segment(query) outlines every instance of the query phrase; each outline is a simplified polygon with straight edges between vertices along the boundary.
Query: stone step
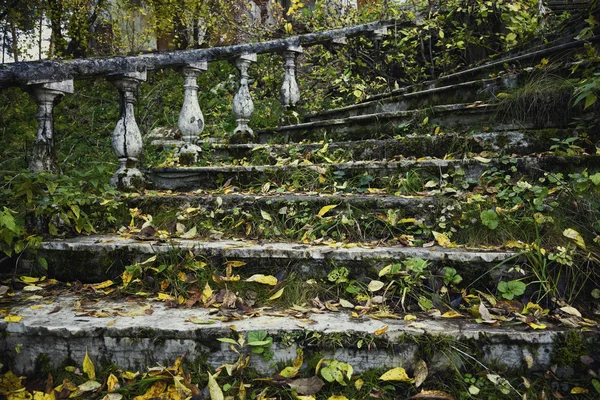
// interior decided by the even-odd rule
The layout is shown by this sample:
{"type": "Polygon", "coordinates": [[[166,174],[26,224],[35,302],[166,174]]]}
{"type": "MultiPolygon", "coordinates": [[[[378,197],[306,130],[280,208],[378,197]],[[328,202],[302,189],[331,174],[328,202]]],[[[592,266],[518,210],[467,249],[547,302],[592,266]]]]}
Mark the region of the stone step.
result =
{"type": "Polygon", "coordinates": [[[307,141],[346,141],[391,138],[404,132],[411,125],[416,131],[421,127],[429,131],[438,126],[444,131],[461,131],[468,130],[482,132],[489,131],[511,131],[566,127],[566,117],[557,113],[545,116],[544,120],[540,121],[538,117],[532,113],[515,116],[494,104],[481,102],[438,105],[418,110],[394,111],[360,115],[344,118],[324,120],[277,127],[270,129],[257,131],[257,142],[262,143],[285,143],[307,141]]]}
{"type": "MultiPolygon", "coordinates": [[[[241,349],[243,355],[250,355],[250,366],[255,368],[259,376],[269,376],[292,364],[298,349],[304,350],[304,369],[308,368],[307,361],[323,357],[349,363],[357,375],[373,368],[383,373],[388,368],[404,366],[413,377],[413,368],[419,359],[424,359],[431,373],[468,368],[476,358],[478,366],[514,371],[545,371],[552,363],[566,339],[567,330],[549,325],[546,330],[530,330],[527,325],[498,327],[461,320],[432,319],[418,315],[415,321],[396,319],[351,318],[348,312],[305,313],[273,309],[258,309],[254,318],[232,310],[225,310],[216,315],[205,309],[168,308],[164,303],[141,298],[130,300],[88,299],[81,295],[43,296],[51,302],[34,308],[18,294],[10,306],[10,314],[23,317],[19,322],[0,322],[0,363],[17,374],[34,374],[42,366],[46,368],[64,368],[63,362],[80,366],[87,353],[97,370],[114,364],[125,370],[136,371],[159,365],[171,365],[175,359],[185,354],[187,361],[203,370],[235,363],[240,356],[218,338],[233,338],[232,325],[239,336],[261,330],[274,340],[268,347],[273,353],[272,359],[266,362],[260,355],[251,353],[248,346],[241,349]]],[[[579,332],[590,359],[598,359],[598,331],[579,332]]]]}
{"type": "MultiPolygon", "coordinates": [[[[435,134],[433,127],[430,133],[404,135],[400,133],[393,139],[371,139],[352,141],[320,143],[274,144],[213,144],[205,146],[205,151],[201,158],[200,165],[204,163],[213,164],[223,163],[238,164],[244,162],[254,165],[275,165],[281,160],[307,160],[317,163],[329,160],[346,161],[388,160],[400,157],[430,157],[443,158],[453,154],[462,155],[467,152],[477,153],[488,152],[508,155],[513,154],[524,155],[547,152],[556,142],[551,139],[562,140],[573,136],[573,131],[568,129],[526,130],[474,133],[449,133],[435,134]]],[[[578,143],[589,153],[595,153],[594,144],[578,143]]],[[[404,130],[410,131],[414,128],[408,127],[404,130]]]]}
{"type": "Polygon", "coordinates": [[[188,191],[200,189],[212,189],[228,185],[232,185],[242,188],[254,185],[259,188],[267,182],[277,185],[285,185],[297,181],[298,185],[310,186],[315,189],[332,185],[337,177],[339,183],[368,174],[369,181],[366,187],[385,187],[389,182],[389,178],[403,176],[408,172],[417,174],[424,183],[430,179],[439,179],[439,175],[458,170],[464,171],[464,176],[474,179],[478,178],[487,170],[493,167],[500,169],[514,169],[514,175],[543,176],[544,171],[558,171],[564,173],[585,168],[594,171],[598,169],[600,156],[563,156],[525,157],[481,160],[475,159],[453,160],[433,159],[421,160],[383,161],[361,161],[333,164],[306,164],[275,166],[233,166],[211,167],[161,168],[150,169],[146,174],[154,189],[188,191]],[[323,183],[318,182],[320,175],[327,180],[323,183]]]}
{"type": "Polygon", "coordinates": [[[493,101],[497,93],[507,89],[516,87],[518,83],[517,75],[513,77],[507,77],[478,80],[437,87],[434,81],[428,86],[412,91],[410,89],[386,96],[348,106],[307,115],[303,118],[304,122],[312,122],[330,119],[348,118],[353,116],[420,109],[432,106],[439,105],[463,103],[468,104],[478,100],[484,102],[493,101]]]}
{"type": "MultiPolygon", "coordinates": [[[[242,271],[235,271],[247,277],[253,274],[276,274],[283,269],[298,276],[302,279],[323,278],[336,266],[344,265],[348,268],[350,276],[359,278],[368,276],[376,277],[379,270],[389,264],[411,258],[420,258],[428,261],[435,270],[444,266],[454,266],[466,279],[475,277],[504,261],[515,259],[517,253],[510,251],[460,248],[443,248],[439,246],[421,247],[407,247],[400,245],[383,245],[379,243],[335,243],[316,245],[288,242],[273,242],[242,240],[216,240],[212,241],[174,238],[162,239],[151,237],[141,240],[130,235],[97,235],[93,236],[42,241],[38,254],[48,260],[47,275],[65,281],[99,282],[108,279],[117,279],[127,265],[132,265],[156,254],[176,259],[178,254],[192,254],[195,259],[204,260],[218,270],[226,260],[241,260],[247,263],[242,271]]],[[[491,276],[496,277],[507,272],[504,268],[497,268],[491,276]]]]}
{"type": "Polygon", "coordinates": [[[438,204],[443,203],[443,199],[439,198],[419,196],[394,196],[359,194],[321,194],[285,193],[277,194],[272,192],[263,194],[171,194],[160,193],[155,195],[150,194],[127,199],[127,204],[130,208],[137,207],[144,213],[156,215],[162,212],[190,208],[202,208],[204,212],[208,212],[220,210],[230,210],[237,208],[241,212],[255,212],[262,210],[277,215],[279,210],[285,207],[300,207],[317,212],[321,208],[328,205],[335,205],[342,209],[352,208],[358,211],[371,212],[384,212],[389,209],[401,210],[404,214],[412,216],[420,216],[424,213],[431,214],[438,204]]]}

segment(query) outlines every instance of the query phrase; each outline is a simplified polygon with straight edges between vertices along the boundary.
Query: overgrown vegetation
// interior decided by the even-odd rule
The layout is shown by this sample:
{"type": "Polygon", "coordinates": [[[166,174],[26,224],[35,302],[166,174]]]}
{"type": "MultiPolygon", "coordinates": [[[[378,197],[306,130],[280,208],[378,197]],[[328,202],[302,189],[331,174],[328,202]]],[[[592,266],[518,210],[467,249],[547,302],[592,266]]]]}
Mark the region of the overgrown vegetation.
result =
{"type": "MultiPolygon", "coordinates": [[[[598,154],[598,49],[589,43],[576,57],[570,76],[563,77],[544,58],[517,89],[492,93],[505,120],[532,121],[536,128],[563,126],[563,130],[525,131],[524,136],[545,135],[534,152],[553,161],[530,166],[512,144],[480,145],[475,132],[455,132],[431,121],[428,110],[383,134],[407,147],[411,139],[457,137],[443,154],[427,158],[406,147],[394,154],[393,159],[356,167],[341,166],[369,152],[327,140],[280,146],[257,145],[242,156],[217,160],[206,142],[198,166],[269,166],[246,179],[240,169],[205,179],[215,188],[190,194],[181,202],[164,192],[121,194],[107,184],[116,164],[110,149],[110,136],[118,117],[117,92],[103,80],[78,82],[78,90],[56,107],[57,150],[62,176],[24,172],[29,147],[35,138],[35,106],[26,94],[12,88],[1,92],[0,127],[4,144],[0,164],[0,250],[8,277],[0,296],[11,295],[26,287],[42,290],[59,284],[43,278],[17,277],[13,267],[24,250],[33,251],[42,239],[110,232],[138,240],[211,240],[280,241],[342,249],[385,245],[450,249],[486,248],[517,253],[487,270],[468,271],[460,263],[434,262],[417,257],[390,261],[374,260],[372,270],[357,273],[351,264],[328,262],[302,276],[293,265],[253,266],[236,259],[212,260],[177,250],[130,263],[113,280],[75,287],[95,295],[159,300],[169,307],[208,309],[212,317],[188,321],[200,325],[258,315],[268,306],[305,319],[309,313],[349,312],[351,320],[401,318],[407,323],[421,319],[464,319],[491,326],[519,326],[540,331],[550,324],[577,329],[597,328],[600,243],[600,174],[593,163],[578,165],[579,157],[598,154]],[[317,202],[284,198],[293,194],[322,195],[317,202]],[[368,198],[388,196],[387,205],[373,207],[368,198]],[[476,161],[485,171],[473,173],[469,166],[476,161]],[[247,196],[245,201],[235,200],[235,194],[247,196]]],[[[312,46],[298,60],[303,102],[285,115],[277,100],[283,63],[279,55],[261,55],[249,72],[256,110],[250,125],[254,128],[275,127],[281,120],[296,124],[308,112],[357,103],[373,95],[388,92],[529,46],[550,41],[564,28],[568,15],[547,17],[537,12],[538,1],[449,1],[440,7],[420,2],[410,9],[375,0],[359,10],[342,13],[320,0],[312,8],[295,1],[270,32],[251,31],[262,38],[302,33],[390,17],[419,21],[416,26],[400,23],[383,38],[352,38],[346,47],[312,46]]],[[[84,376],[71,361],[61,387],[49,383],[35,395],[50,399],[54,390],[65,395],[102,396],[107,399],[208,396],[307,398],[394,398],[416,395],[428,373],[416,367],[433,363],[426,350],[415,368],[384,370],[354,374],[352,364],[310,352],[310,346],[376,349],[386,328],[365,336],[308,334],[280,339],[265,331],[237,332],[218,340],[236,354],[237,361],[215,369],[204,364],[185,375],[181,358],[174,366],[137,374],[111,367],[95,380],[89,358],[82,364],[84,376]],[[301,343],[296,358],[270,379],[259,381],[248,366],[248,357],[269,360],[275,343],[301,343]],[[299,389],[303,378],[320,387],[313,393],[299,389]]],[[[576,334],[563,337],[558,347],[573,349],[552,354],[557,366],[535,380],[493,371],[473,359],[478,350],[449,339],[428,348],[461,359],[464,364],[433,374],[427,390],[440,398],[502,398],[568,393],[595,398],[600,386],[587,359],[589,349],[576,334]],[[577,365],[580,376],[565,376],[560,368],[577,365]]],[[[212,62],[199,79],[199,99],[207,124],[203,139],[227,139],[235,124],[229,108],[237,86],[237,72],[229,62],[212,62]]],[[[174,127],[183,99],[183,80],[177,71],[155,71],[138,92],[137,119],[145,134],[159,127],[174,127]]],[[[185,11],[189,2],[176,2],[174,14],[152,21],[161,36],[182,26],[198,28],[190,17],[210,10],[211,1],[185,11]]],[[[219,15],[207,21],[209,44],[234,41],[241,34],[225,21],[235,6],[218,1],[219,15]]],[[[24,394],[24,381],[8,372],[0,378],[0,395],[24,394]]],[[[143,165],[179,166],[169,148],[162,153],[146,151],[143,165]]],[[[121,31],[130,53],[139,51],[144,39],[121,31]]],[[[182,48],[198,46],[197,37],[170,37],[170,44],[182,48]]],[[[579,37],[590,38],[598,28],[591,12],[579,37]]],[[[149,2],[157,11],[169,7],[173,2],[149,2]]],[[[0,310],[7,323],[19,322],[8,310],[0,310]]],[[[520,68],[508,64],[504,77],[518,73],[520,68]]],[[[48,268],[45,258],[34,259],[41,272],[48,268]]],[[[111,29],[130,29],[127,21],[111,29]]],[[[61,56],[70,56],[63,43],[61,56]]]]}

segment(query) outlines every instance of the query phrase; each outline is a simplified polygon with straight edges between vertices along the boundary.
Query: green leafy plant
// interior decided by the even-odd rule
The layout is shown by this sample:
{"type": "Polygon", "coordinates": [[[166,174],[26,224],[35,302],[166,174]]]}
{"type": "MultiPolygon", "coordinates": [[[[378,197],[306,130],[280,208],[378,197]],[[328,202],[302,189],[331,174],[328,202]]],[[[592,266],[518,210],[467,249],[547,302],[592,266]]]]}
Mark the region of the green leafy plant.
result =
{"type": "Polygon", "coordinates": [[[524,282],[515,280],[507,281],[502,281],[498,283],[498,290],[501,294],[501,297],[508,300],[512,300],[514,298],[523,294],[527,286],[524,282]]]}
{"type": "Polygon", "coordinates": [[[263,359],[267,361],[271,360],[274,355],[274,353],[271,348],[273,338],[269,336],[266,331],[249,331],[247,337],[247,343],[251,348],[251,353],[262,355],[263,359]]]}
{"type": "Polygon", "coordinates": [[[324,380],[331,383],[336,382],[343,386],[347,386],[349,381],[352,379],[353,367],[349,364],[337,360],[331,359],[325,359],[320,361],[319,365],[320,367],[320,373],[324,380]]]}
{"type": "Polygon", "coordinates": [[[490,229],[493,230],[497,228],[499,223],[498,215],[497,215],[496,211],[489,209],[491,210],[486,210],[482,212],[481,211],[480,218],[483,224],[484,225],[490,229]]]}

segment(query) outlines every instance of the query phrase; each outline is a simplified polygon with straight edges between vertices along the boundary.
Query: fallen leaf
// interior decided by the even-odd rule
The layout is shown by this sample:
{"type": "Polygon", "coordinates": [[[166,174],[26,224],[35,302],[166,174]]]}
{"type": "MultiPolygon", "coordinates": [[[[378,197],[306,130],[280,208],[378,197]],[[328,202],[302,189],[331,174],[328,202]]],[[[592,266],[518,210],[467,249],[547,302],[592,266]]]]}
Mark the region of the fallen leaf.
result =
{"type": "Polygon", "coordinates": [[[571,228],[570,228],[563,230],[563,235],[568,238],[574,240],[576,245],[581,248],[585,250],[586,246],[583,238],[580,233],[575,230],[571,228]]]}
{"type": "Polygon", "coordinates": [[[118,379],[115,375],[111,373],[107,379],[107,387],[109,391],[112,391],[119,387],[118,379]]]}
{"type": "Polygon", "coordinates": [[[415,379],[409,378],[404,368],[400,367],[395,368],[391,369],[386,372],[382,375],[381,375],[379,379],[385,381],[395,381],[406,382],[413,383],[415,379]]]}
{"type": "Polygon", "coordinates": [[[368,290],[372,292],[375,292],[383,288],[386,285],[382,282],[377,280],[372,280],[368,285],[368,290]]]}
{"type": "Polygon", "coordinates": [[[224,396],[222,391],[215,379],[214,376],[209,373],[208,374],[208,388],[211,400],[224,400],[224,396]]]}
{"type": "Polygon", "coordinates": [[[449,394],[445,392],[437,390],[422,390],[421,392],[409,398],[409,399],[430,400],[455,400],[455,398],[449,394]]]}
{"type": "Polygon", "coordinates": [[[450,240],[445,234],[434,231],[432,231],[433,236],[440,246],[445,247],[443,248],[451,247],[451,243],[452,244],[450,240]]]}
{"type": "Polygon", "coordinates": [[[92,285],[93,288],[97,290],[103,289],[113,285],[115,283],[111,280],[106,280],[106,281],[96,284],[92,285]]]}
{"type": "Polygon", "coordinates": [[[296,393],[300,395],[313,395],[319,392],[325,384],[322,379],[316,376],[308,378],[296,379],[287,383],[292,389],[296,390],[296,393]]]}
{"type": "Polygon", "coordinates": [[[5,322],[14,323],[21,321],[23,317],[21,316],[9,314],[10,315],[5,316],[4,319],[5,322]]]}
{"type": "Polygon", "coordinates": [[[102,386],[100,383],[93,380],[90,380],[78,386],[78,389],[83,392],[93,391],[101,387],[102,386]]]}
{"type": "Polygon", "coordinates": [[[352,303],[344,299],[340,299],[339,302],[341,307],[342,306],[344,308],[351,308],[351,309],[355,307],[352,303]]]}
{"type": "Polygon", "coordinates": [[[272,222],[272,218],[270,214],[269,213],[262,210],[260,210],[262,218],[270,222],[272,222]]]}
{"type": "Polygon", "coordinates": [[[285,288],[282,288],[279,290],[274,294],[270,297],[269,296],[269,300],[275,300],[281,297],[283,293],[285,288]]]}
{"type": "Polygon", "coordinates": [[[377,336],[379,336],[383,334],[387,331],[389,327],[388,325],[384,325],[383,327],[374,331],[374,335],[377,336]]]}
{"type": "Polygon", "coordinates": [[[277,285],[278,281],[277,277],[270,275],[256,274],[245,280],[247,282],[255,282],[273,286],[277,285]]]}
{"type": "Polygon", "coordinates": [[[568,314],[581,318],[582,316],[580,312],[576,309],[573,307],[569,306],[565,306],[565,307],[560,308],[560,310],[568,314]]]}
{"type": "Polygon", "coordinates": [[[86,353],[83,362],[83,372],[87,374],[89,379],[92,381],[96,379],[95,372],[95,368],[88,354],[87,350],[86,348],[86,353]]]}
{"type": "Polygon", "coordinates": [[[570,392],[572,394],[585,394],[589,393],[589,390],[585,388],[579,387],[573,387],[570,392]]]}
{"type": "Polygon", "coordinates": [[[442,318],[448,318],[452,319],[457,318],[463,318],[465,317],[461,314],[454,311],[448,311],[441,315],[442,318]]]}
{"type": "Polygon", "coordinates": [[[328,212],[333,209],[337,207],[337,205],[326,205],[321,208],[317,215],[320,217],[322,217],[328,212]]]}
{"type": "Polygon", "coordinates": [[[426,362],[423,360],[419,360],[416,364],[414,369],[415,381],[415,387],[420,387],[427,377],[428,375],[428,368],[426,362]]]}

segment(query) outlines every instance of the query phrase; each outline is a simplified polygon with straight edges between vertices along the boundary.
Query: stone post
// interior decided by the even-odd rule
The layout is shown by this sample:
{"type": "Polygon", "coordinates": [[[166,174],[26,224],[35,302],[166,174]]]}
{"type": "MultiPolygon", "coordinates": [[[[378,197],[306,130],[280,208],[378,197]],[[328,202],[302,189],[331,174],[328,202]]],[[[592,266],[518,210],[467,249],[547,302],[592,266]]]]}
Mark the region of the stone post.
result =
{"type": "Polygon", "coordinates": [[[249,91],[248,82],[248,69],[252,61],[256,63],[257,57],[256,53],[250,53],[239,56],[234,63],[240,73],[240,83],[238,91],[233,99],[232,110],[238,124],[233,133],[235,135],[239,134],[243,135],[247,134],[253,137],[254,133],[253,130],[247,125],[254,111],[254,105],[249,91]]]}
{"type": "Polygon", "coordinates": [[[198,91],[197,78],[201,72],[207,70],[207,61],[191,64],[182,68],[182,73],[184,77],[184,98],[183,105],[178,120],[178,127],[182,135],[184,143],[177,153],[181,164],[188,165],[197,161],[198,155],[202,150],[196,143],[199,139],[200,135],[204,128],[204,118],[198,102],[198,91]]]}
{"type": "Polygon", "coordinates": [[[120,94],[120,108],[121,116],[114,130],[112,140],[112,145],[120,163],[120,167],[111,180],[112,184],[123,190],[140,189],[144,184],[144,179],[141,171],[137,168],[137,164],[142,153],[143,146],[141,133],[137,124],[134,113],[135,93],[140,82],[146,81],[146,71],[141,72],[131,72],[113,75],[108,78],[111,82],[118,90],[120,94]]]}
{"type": "Polygon", "coordinates": [[[55,172],[59,169],[55,150],[54,139],[54,129],[53,112],[54,106],[58,104],[65,93],[74,93],[73,79],[59,82],[37,83],[31,85],[31,95],[39,107],[35,117],[38,121],[38,128],[36,141],[33,147],[33,152],[29,164],[29,169],[34,172],[45,171],[55,172]]]}
{"type": "Polygon", "coordinates": [[[281,88],[281,102],[285,110],[296,105],[300,98],[300,93],[296,79],[296,59],[297,55],[303,52],[302,47],[300,46],[291,46],[284,52],[285,64],[284,62],[285,73],[282,87],[281,88]]]}

